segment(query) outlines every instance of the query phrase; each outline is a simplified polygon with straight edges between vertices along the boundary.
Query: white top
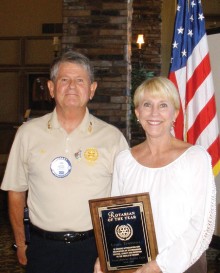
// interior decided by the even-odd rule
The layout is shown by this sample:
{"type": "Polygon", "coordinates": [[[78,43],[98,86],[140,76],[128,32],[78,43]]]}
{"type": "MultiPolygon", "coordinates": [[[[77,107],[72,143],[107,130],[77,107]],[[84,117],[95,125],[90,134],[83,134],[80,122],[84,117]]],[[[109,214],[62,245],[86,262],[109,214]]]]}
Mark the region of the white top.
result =
{"type": "Polygon", "coordinates": [[[50,231],[83,231],[92,229],[92,225],[88,200],[110,196],[113,167],[113,163],[116,155],[122,150],[129,147],[122,133],[115,127],[91,115],[87,110],[84,118],[79,126],[72,132],[69,135],[59,124],[56,111],[42,117],[31,120],[19,127],[10,154],[5,174],[1,188],[4,190],[10,190],[19,192],[28,190],[28,205],[30,212],[30,219],[33,224],[43,229],[50,231]]]}
{"type": "Polygon", "coordinates": [[[216,192],[210,157],[208,153],[200,146],[192,146],[171,163],[163,167],[157,168],[149,168],[142,165],[137,162],[129,150],[122,151],[116,158],[113,177],[112,196],[124,195],[145,192],[149,192],[150,196],[159,253],[156,260],[163,273],[182,273],[194,263],[208,247],[213,236],[216,212],[216,192]]]}

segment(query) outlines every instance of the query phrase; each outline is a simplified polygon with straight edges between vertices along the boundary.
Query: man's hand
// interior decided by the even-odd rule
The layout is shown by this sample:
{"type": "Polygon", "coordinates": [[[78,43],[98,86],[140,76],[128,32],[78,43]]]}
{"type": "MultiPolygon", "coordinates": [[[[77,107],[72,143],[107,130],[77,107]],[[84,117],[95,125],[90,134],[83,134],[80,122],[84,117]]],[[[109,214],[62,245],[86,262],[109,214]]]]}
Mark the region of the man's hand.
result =
{"type": "Polygon", "coordinates": [[[25,244],[26,239],[25,237],[24,222],[23,224],[24,214],[24,207],[26,207],[26,192],[19,192],[10,191],[8,192],[9,208],[9,215],[14,235],[16,246],[17,244],[17,255],[19,263],[26,266],[27,262],[26,251],[27,247],[25,244]]]}
{"type": "Polygon", "coordinates": [[[26,251],[27,247],[26,245],[22,246],[17,246],[17,256],[18,260],[21,265],[26,265],[27,263],[26,251]]]}

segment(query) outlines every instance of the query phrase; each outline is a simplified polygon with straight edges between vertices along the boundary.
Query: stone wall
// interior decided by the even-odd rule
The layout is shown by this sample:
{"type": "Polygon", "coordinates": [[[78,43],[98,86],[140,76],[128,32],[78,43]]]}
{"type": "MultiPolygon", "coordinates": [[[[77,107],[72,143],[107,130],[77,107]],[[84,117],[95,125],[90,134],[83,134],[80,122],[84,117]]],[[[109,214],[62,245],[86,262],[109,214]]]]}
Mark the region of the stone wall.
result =
{"type": "Polygon", "coordinates": [[[147,42],[143,48],[143,61],[147,69],[159,74],[160,70],[160,13],[162,1],[144,1],[136,0],[132,1],[126,0],[98,0],[94,1],[86,0],[63,0],[63,27],[62,50],[65,51],[71,49],[81,52],[88,56],[94,65],[95,69],[96,79],[98,82],[98,86],[96,95],[89,106],[93,114],[110,123],[118,127],[125,135],[130,142],[132,137],[130,117],[131,119],[131,67],[139,62],[139,51],[137,51],[136,36],[140,31],[147,36],[147,42]]]}
{"type": "MultiPolygon", "coordinates": [[[[161,18],[162,0],[155,1],[145,0],[134,0],[133,3],[132,26],[132,54],[131,59],[132,67],[133,71],[139,71],[142,69],[141,75],[144,75],[143,71],[148,72],[152,72],[153,75],[157,76],[161,74],[161,18]],[[142,46],[140,51],[136,42],[138,34],[143,34],[145,42],[142,46]]],[[[130,145],[133,146],[141,142],[145,139],[145,135],[143,130],[136,120],[133,109],[131,111],[130,134],[130,145]]],[[[132,88],[131,93],[131,101],[132,99],[134,90],[132,88]]],[[[139,78],[144,78],[139,76],[139,78]]]]}
{"type": "Polygon", "coordinates": [[[138,65],[140,55],[140,51],[137,46],[136,42],[138,34],[143,34],[144,36],[145,44],[142,45],[141,54],[141,65],[148,71],[152,71],[155,75],[159,75],[161,72],[161,18],[162,0],[155,1],[149,0],[134,0],[133,3],[132,29],[132,66],[138,65]]]}

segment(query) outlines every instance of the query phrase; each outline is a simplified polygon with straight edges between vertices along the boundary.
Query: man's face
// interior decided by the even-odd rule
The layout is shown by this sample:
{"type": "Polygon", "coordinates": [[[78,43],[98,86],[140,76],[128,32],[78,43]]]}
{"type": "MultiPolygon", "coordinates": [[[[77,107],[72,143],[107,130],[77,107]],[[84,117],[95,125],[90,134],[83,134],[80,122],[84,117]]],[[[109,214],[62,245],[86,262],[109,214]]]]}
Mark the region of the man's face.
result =
{"type": "Polygon", "coordinates": [[[96,82],[91,83],[87,70],[82,66],[78,64],[67,62],[60,64],[58,71],[57,76],[54,82],[50,81],[48,83],[48,89],[49,87],[51,97],[54,97],[56,102],[56,107],[64,110],[66,109],[81,108],[85,108],[89,100],[93,98],[97,86],[96,82]]]}

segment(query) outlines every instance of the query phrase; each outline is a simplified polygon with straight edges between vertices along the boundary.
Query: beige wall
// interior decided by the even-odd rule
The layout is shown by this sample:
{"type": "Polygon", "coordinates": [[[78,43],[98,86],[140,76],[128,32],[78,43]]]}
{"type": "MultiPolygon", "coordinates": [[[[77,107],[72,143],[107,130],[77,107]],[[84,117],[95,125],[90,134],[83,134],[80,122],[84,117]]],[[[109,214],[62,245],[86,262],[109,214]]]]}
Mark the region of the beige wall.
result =
{"type": "Polygon", "coordinates": [[[62,23],[62,0],[0,0],[0,36],[31,36],[42,35],[42,23],[62,23]]]}
{"type": "Polygon", "coordinates": [[[0,122],[19,123],[23,120],[23,115],[29,104],[29,85],[28,78],[30,73],[37,73],[46,71],[49,72],[49,65],[53,59],[54,55],[54,50],[52,41],[54,34],[42,34],[42,25],[46,23],[62,23],[62,0],[0,0],[0,80],[0,93],[1,97],[0,106],[5,110],[0,113],[0,122]],[[12,37],[12,39],[5,38],[3,37],[12,37]],[[18,37],[17,39],[13,37],[18,37]]]}
{"type": "MultiPolygon", "coordinates": [[[[208,35],[208,40],[210,56],[211,64],[212,68],[215,92],[216,104],[217,108],[218,120],[218,124],[220,130],[220,128],[220,78],[219,79],[220,72],[220,65],[219,67],[220,59],[220,48],[215,46],[217,45],[215,44],[220,44],[220,33],[216,34],[210,35],[208,35]]],[[[217,197],[217,211],[216,234],[220,234],[220,174],[216,177],[217,197]]]]}
{"type": "Polygon", "coordinates": [[[171,52],[171,46],[173,34],[175,15],[176,9],[176,5],[175,5],[173,0],[165,0],[163,1],[162,14],[162,41],[161,50],[162,60],[161,73],[163,76],[167,76],[169,71],[170,60],[171,52]]]}

